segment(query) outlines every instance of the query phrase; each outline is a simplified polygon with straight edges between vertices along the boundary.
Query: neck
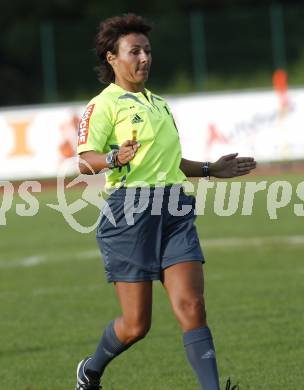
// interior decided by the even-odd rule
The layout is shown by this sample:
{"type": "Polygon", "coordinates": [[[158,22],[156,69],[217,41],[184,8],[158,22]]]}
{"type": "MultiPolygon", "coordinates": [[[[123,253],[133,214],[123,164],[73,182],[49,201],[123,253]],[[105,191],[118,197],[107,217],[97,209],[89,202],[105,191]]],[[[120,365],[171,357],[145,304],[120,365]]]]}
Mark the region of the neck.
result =
{"type": "Polygon", "coordinates": [[[145,88],[144,83],[138,83],[140,84],[133,83],[123,80],[121,80],[117,78],[116,77],[114,83],[127,91],[134,92],[134,93],[139,92],[144,92],[145,88]]]}

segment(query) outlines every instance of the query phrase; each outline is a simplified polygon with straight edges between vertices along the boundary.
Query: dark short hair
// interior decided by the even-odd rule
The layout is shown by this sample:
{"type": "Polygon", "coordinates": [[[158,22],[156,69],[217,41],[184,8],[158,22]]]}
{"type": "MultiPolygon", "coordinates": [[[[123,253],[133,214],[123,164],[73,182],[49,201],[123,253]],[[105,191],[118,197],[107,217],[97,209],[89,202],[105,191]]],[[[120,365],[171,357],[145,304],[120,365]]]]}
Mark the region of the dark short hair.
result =
{"type": "Polygon", "coordinates": [[[97,57],[99,61],[99,64],[96,68],[98,74],[98,78],[100,82],[107,84],[114,81],[115,77],[112,67],[108,62],[106,58],[106,53],[109,51],[117,55],[118,45],[118,41],[120,37],[132,33],[138,33],[143,34],[148,37],[148,34],[152,27],[147,23],[143,17],[130,13],[119,16],[117,16],[107,19],[100,24],[98,33],[96,37],[96,44],[95,48],[97,57]]]}

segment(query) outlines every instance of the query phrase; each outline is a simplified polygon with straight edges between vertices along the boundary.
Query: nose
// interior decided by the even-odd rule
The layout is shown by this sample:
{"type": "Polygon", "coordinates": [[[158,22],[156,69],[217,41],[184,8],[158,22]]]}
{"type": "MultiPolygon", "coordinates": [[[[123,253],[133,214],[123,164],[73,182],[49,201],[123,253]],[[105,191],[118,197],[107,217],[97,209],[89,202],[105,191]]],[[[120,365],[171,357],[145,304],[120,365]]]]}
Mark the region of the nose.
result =
{"type": "Polygon", "coordinates": [[[142,49],[140,57],[140,61],[143,63],[148,63],[149,59],[149,54],[148,54],[143,50],[142,49]]]}

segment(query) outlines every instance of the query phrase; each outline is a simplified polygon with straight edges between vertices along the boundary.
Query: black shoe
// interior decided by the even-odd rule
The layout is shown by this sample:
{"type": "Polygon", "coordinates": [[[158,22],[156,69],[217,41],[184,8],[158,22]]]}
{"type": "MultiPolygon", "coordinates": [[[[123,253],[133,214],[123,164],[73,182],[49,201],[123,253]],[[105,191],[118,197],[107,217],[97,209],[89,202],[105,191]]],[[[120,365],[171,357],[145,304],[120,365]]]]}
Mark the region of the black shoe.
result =
{"type": "Polygon", "coordinates": [[[237,384],[235,385],[231,385],[231,382],[229,377],[226,384],[226,386],[225,390],[239,390],[239,385],[237,384]]]}
{"type": "Polygon", "coordinates": [[[88,357],[84,359],[78,364],[77,371],[77,382],[75,390],[101,390],[102,388],[100,384],[100,379],[98,376],[98,374],[93,371],[89,370],[86,370],[86,366],[87,362],[92,358],[88,357]]]}

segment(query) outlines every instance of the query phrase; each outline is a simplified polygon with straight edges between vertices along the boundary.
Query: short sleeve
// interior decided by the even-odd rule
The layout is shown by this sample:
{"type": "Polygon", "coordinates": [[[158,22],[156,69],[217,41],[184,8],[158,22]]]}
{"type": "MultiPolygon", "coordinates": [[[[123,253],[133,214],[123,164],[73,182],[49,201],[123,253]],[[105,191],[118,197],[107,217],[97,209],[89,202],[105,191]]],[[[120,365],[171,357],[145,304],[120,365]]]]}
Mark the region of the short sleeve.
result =
{"type": "Polygon", "coordinates": [[[93,99],[87,106],[85,111],[79,123],[78,136],[78,140],[77,153],[79,154],[86,151],[96,151],[102,153],[109,137],[111,135],[113,127],[113,123],[111,109],[106,99],[95,100],[93,99]]]}

